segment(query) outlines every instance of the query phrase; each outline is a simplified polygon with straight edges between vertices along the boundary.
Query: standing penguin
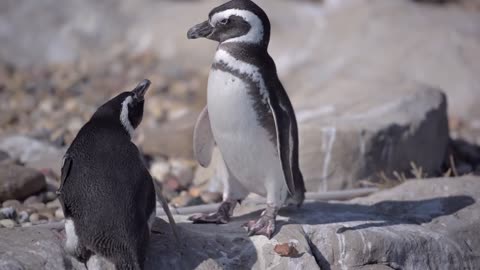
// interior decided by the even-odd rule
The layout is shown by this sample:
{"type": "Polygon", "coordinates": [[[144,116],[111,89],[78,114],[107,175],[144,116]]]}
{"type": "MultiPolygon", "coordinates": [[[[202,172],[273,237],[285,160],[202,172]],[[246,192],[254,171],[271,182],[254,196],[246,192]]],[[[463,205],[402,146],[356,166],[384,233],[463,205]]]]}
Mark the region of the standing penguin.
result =
{"type": "Polygon", "coordinates": [[[132,270],[143,269],[150,233],[150,229],[155,217],[155,193],[153,181],[142,160],[138,149],[131,141],[134,129],[138,127],[143,117],[144,96],[151,83],[145,79],[134,90],[120,94],[101,106],[81,129],[65,155],[61,175],[61,185],[58,192],[65,216],[66,241],[65,245],[66,251],[85,264],[96,254],[113,263],[117,270],[132,269],[132,270]]]}
{"type": "Polygon", "coordinates": [[[298,135],[296,117],[290,101],[278,77],[275,64],[267,51],[270,37],[270,22],[265,12],[251,0],[233,0],[211,10],[208,20],[195,26],[188,31],[188,39],[205,38],[220,42],[215,54],[208,81],[208,91],[207,106],[201,114],[197,122],[194,135],[194,149],[197,160],[203,166],[209,166],[213,147],[217,145],[224,159],[229,175],[224,184],[223,202],[216,213],[205,215],[197,215],[190,218],[197,223],[224,223],[228,222],[235,206],[251,192],[267,197],[267,207],[258,220],[250,221],[245,225],[250,235],[264,235],[270,238],[275,230],[275,218],[280,207],[287,202],[299,205],[303,204],[305,189],[303,178],[299,168],[298,153],[298,135]]]}

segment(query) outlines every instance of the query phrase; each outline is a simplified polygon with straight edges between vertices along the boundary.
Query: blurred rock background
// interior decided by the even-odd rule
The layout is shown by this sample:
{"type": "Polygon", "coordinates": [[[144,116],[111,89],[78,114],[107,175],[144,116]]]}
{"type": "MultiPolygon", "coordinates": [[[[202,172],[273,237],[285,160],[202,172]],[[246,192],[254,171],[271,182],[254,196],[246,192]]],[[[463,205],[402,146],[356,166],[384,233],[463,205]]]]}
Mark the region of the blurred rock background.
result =
{"type": "MultiPolygon", "coordinates": [[[[407,179],[480,173],[480,60],[480,1],[441,1],[327,0],[323,1],[257,0],[270,16],[273,30],[270,52],[276,61],[279,73],[296,110],[300,128],[301,164],[309,191],[325,191],[372,185],[385,187],[399,184],[407,179]]],[[[0,200],[2,204],[0,226],[10,227],[63,219],[54,192],[57,188],[62,155],[79,130],[99,105],[120,91],[130,89],[142,78],[152,79],[153,87],[148,94],[144,120],[135,139],[142,150],[153,174],[164,187],[164,193],[173,206],[186,206],[220,201],[221,158],[218,153],[212,168],[199,169],[192,156],[192,134],[196,116],[205,104],[207,75],[216,45],[207,40],[187,41],[185,32],[193,25],[206,19],[210,8],[224,1],[112,0],[42,0],[2,0],[0,5],[0,200]]]]}

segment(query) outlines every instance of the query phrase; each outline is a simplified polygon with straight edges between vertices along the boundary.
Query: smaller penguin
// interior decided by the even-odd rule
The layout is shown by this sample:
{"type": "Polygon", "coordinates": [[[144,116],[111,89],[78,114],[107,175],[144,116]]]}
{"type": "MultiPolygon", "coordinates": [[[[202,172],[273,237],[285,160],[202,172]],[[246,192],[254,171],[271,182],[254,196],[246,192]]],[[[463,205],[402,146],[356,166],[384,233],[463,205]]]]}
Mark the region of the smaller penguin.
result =
{"type": "Polygon", "coordinates": [[[94,255],[101,256],[114,264],[117,270],[143,269],[152,224],[156,214],[155,207],[155,190],[152,178],[142,160],[138,149],[131,141],[134,130],[139,126],[143,116],[145,94],[150,85],[150,80],[144,80],[134,90],[120,94],[101,106],[81,129],[66,153],[61,173],[61,184],[58,192],[66,220],[65,224],[66,236],[65,250],[87,266],[88,261],[95,259],[94,255]]]}

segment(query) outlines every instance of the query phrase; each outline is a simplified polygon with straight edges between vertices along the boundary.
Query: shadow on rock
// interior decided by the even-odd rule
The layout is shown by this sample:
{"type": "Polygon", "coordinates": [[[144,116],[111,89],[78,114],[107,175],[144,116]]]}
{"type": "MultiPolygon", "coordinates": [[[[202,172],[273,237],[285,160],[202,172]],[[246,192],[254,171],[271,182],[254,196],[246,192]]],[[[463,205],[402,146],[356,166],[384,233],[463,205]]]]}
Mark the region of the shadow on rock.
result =
{"type": "Polygon", "coordinates": [[[163,232],[153,234],[146,262],[146,269],[177,269],[181,270],[196,269],[251,269],[257,260],[256,250],[253,244],[239,224],[235,222],[224,225],[177,223],[180,237],[180,243],[177,243],[172,233],[168,224],[161,219],[157,219],[154,225],[154,231],[163,232]]]}
{"type": "Polygon", "coordinates": [[[475,200],[469,196],[453,196],[449,197],[442,197],[430,199],[414,201],[384,201],[369,205],[341,203],[329,203],[321,202],[307,203],[301,209],[286,208],[281,211],[281,215],[284,215],[290,218],[288,222],[278,222],[278,230],[282,225],[289,224],[302,224],[315,225],[355,221],[366,222],[361,224],[350,227],[342,227],[337,230],[337,233],[341,233],[351,230],[359,230],[374,227],[382,227],[401,224],[419,224],[428,223],[438,217],[454,214],[458,211],[475,203],[475,200]]]}

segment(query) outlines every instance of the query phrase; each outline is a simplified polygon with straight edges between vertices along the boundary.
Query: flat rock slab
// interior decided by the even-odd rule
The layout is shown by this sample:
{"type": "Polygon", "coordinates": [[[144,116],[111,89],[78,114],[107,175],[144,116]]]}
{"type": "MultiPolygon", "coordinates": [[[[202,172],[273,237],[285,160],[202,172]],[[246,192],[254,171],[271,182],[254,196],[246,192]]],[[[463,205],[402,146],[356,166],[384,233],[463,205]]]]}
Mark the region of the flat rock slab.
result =
{"type": "MultiPolygon", "coordinates": [[[[182,240],[180,244],[176,243],[166,223],[158,219],[154,228],[158,232],[154,234],[146,264],[147,269],[303,269],[477,269],[480,265],[480,204],[480,178],[471,177],[409,181],[393,189],[347,202],[307,203],[301,209],[287,208],[280,212],[277,233],[271,241],[261,236],[248,238],[241,226],[245,221],[258,217],[261,212],[261,205],[245,205],[238,208],[231,223],[226,225],[198,225],[189,223],[184,216],[176,216],[182,240]],[[292,243],[299,254],[292,257],[282,257],[273,250],[278,243],[292,243]]],[[[76,269],[85,269],[67,257],[60,248],[61,239],[48,229],[0,229],[0,269],[69,269],[72,265],[76,269]]]]}

